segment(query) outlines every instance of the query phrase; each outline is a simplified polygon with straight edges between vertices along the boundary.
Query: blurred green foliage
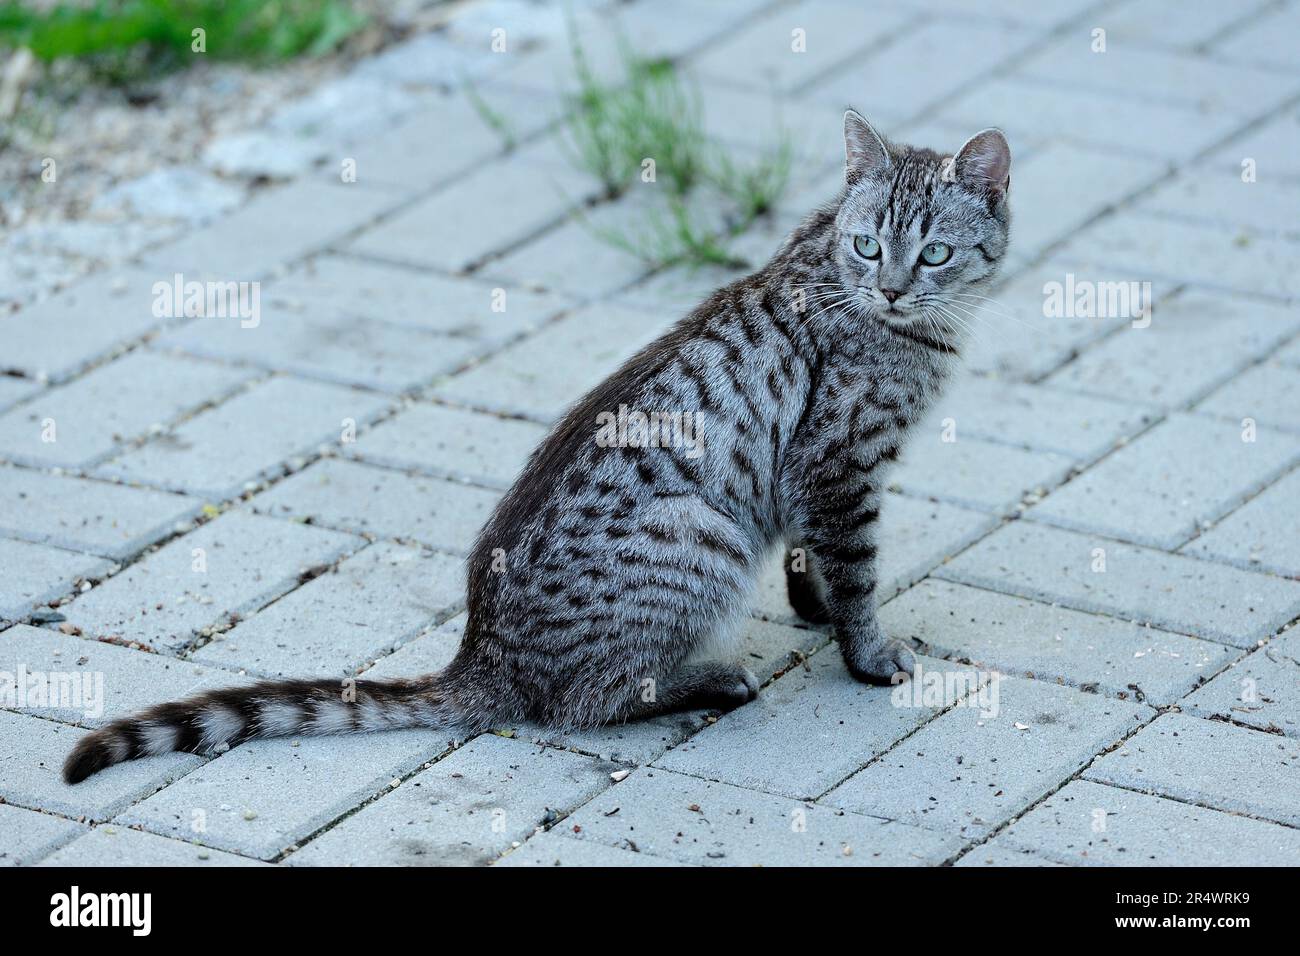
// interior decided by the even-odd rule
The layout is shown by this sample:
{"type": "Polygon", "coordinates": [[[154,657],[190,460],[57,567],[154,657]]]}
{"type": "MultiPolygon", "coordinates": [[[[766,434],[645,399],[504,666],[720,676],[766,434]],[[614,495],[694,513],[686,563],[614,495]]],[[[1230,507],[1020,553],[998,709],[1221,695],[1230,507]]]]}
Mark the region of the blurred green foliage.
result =
{"type": "Polygon", "coordinates": [[[331,51],[367,21],[344,0],[98,0],[88,5],[59,4],[41,11],[9,0],[0,3],[0,49],[26,47],[43,62],[73,57],[114,75],[132,59],[147,58],[152,69],[180,67],[196,55],[265,64],[300,56],[317,56],[331,51]],[[203,53],[195,52],[196,30],[202,30],[203,53]]]}

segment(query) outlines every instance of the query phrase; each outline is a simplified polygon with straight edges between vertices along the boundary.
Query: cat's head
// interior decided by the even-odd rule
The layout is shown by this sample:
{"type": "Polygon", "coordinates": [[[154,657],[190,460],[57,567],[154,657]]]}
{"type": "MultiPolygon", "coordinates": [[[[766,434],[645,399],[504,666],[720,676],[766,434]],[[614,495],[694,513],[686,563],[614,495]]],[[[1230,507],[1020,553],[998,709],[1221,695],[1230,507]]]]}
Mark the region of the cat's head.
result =
{"type": "Polygon", "coordinates": [[[986,129],[974,135],[950,157],[928,150],[888,144],[859,114],[851,110],[844,117],[846,158],[844,195],[836,217],[837,236],[836,255],[841,281],[850,295],[851,311],[901,328],[919,324],[956,330],[968,325],[979,301],[978,290],[993,277],[1008,244],[1010,163],[1009,145],[1000,129],[986,129]]]}

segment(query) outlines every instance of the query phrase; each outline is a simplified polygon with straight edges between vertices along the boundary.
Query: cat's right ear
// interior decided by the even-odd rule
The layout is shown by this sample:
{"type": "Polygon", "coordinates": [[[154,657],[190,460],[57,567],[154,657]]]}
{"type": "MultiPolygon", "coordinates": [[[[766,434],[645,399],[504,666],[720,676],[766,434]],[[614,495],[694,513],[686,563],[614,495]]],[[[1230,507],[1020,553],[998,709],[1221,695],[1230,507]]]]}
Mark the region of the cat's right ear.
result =
{"type": "Polygon", "coordinates": [[[888,149],[884,141],[860,114],[850,109],[844,113],[845,169],[846,183],[851,186],[873,173],[888,167],[890,162],[888,149]]]}

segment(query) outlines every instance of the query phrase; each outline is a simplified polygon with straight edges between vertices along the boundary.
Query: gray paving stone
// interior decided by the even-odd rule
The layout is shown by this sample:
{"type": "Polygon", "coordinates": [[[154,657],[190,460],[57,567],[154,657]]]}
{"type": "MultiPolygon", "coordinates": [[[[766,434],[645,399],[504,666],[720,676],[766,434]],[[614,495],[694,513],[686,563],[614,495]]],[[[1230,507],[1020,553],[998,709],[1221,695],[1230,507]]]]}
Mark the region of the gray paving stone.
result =
{"type": "Polygon", "coordinates": [[[643,196],[651,190],[664,190],[665,186],[659,183],[643,184],[639,182],[632,184],[630,197],[579,212],[539,241],[527,243],[484,267],[483,277],[562,293],[584,299],[596,299],[618,292],[646,275],[654,264],[634,251],[639,248],[651,249],[652,236],[661,231],[671,222],[663,205],[643,196]]]}
{"type": "Polygon", "coordinates": [[[0,866],[14,866],[29,865],[39,860],[63,844],[74,839],[87,829],[82,825],[63,818],[5,804],[0,804],[0,866]]]}
{"type": "Polygon", "coordinates": [[[1295,239],[1300,233],[1291,205],[1295,185],[1271,177],[1249,182],[1243,181],[1241,168],[1234,170],[1211,167],[1184,171],[1175,178],[1163,183],[1139,200],[1135,208],[1184,221],[1222,228],[1235,235],[1239,232],[1261,233],[1295,239]]]}
{"type": "Polygon", "coordinates": [[[23,714],[0,711],[0,734],[8,745],[0,754],[0,798],[8,803],[96,821],[108,819],[132,803],[166,785],[202,763],[196,755],[176,753],[127,762],[108,769],[75,786],[66,785],[59,774],[63,761],[81,737],[89,731],[23,714]]]}
{"type": "Polygon", "coordinates": [[[1292,738],[1300,737],[1300,691],[1296,679],[1296,668],[1300,666],[1300,630],[1292,629],[1247,656],[1191,695],[1181,705],[1184,710],[1201,717],[1229,720],[1272,733],[1280,732],[1292,738]]]}
{"type": "Polygon", "coordinates": [[[566,211],[598,192],[598,180],[579,170],[561,156],[553,142],[527,146],[498,161],[482,165],[450,187],[414,203],[363,234],[348,246],[349,250],[391,261],[416,266],[433,266],[455,272],[518,243],[561,219],[566,211]],[[500,214],[485,214],[485,210],[501,210],[500,214]]]}
{"type": "Polygon", "coordinates": [[[197,499],[150,490],[16,468],[0,466],[0,533],[41,543],[118,558],[125,558],[168,534],[180,522],[195,516],[203,504],[197,499]]]}
{"type": "Polygon", "coordinates": [[[1105,336],[1132,323],[1147,306],[1160,311],[1168,285],[1152,281],[1149,296],[1144,294],[1142,284],[1151,277],[1138,267],[1127,271],[1089,267],[1084,262],[1060,260],[1029,266],[996,290],[975,314],[976,331],[962,356],[965,366],[1013,380],[1039,379],[1105,336]]]}
{"type": "Polygon", "coordinates": [[[423,330],[357,317],[320,318],[289,314],[278,310],[262,315],[258,326],[247,328],[226,319],[200,319],[159,339],[158,347],[204,357],[237,361],[269,370],[282,371],[344,385],[355,385],[395,393],[412,391],[441,375],[454,371],[476,355],[482,346],[469,340],[455,340],[423,330]]]}
{"type": "Polygon", "coordinates": [[[83,581],[100,579],[110,570],[110,563],[102,559],[29,542],[0,538],[0,619],[18,620],[26,616],[35,607],[67,594],[83,581]]]}
{"type": "Polygon", "coordinates": [[[102,823],[41,861],[40,866],[117,868],[139,866],[192,867],[244,867],[265,865],[260,861],[216,850],[183,840],[171,839],[144,831],[102,823]]]}
{"type": "Polygon", "coordinates": [[[880,819],[840,813],[819,806],[661,770],[640,769],[559,824],[569,836],[689,864],[744,866],[899,866],[936,865],[955,853],[961,843],[951,838],[880,819]]]}
{"type": "Polygon", "coordinates": [[[289,478],[253,501],[256,509],[281,517],[309,518],[312,522],[361,534],[416,540],[435,548],[459,554],[467,553],[476,535],[489,516],[498,497],[497,493],[458,483],[372,467],[349,461],[325,459],[289,478]]]}
{"type": "Polygon", "coordinates": [[[1272,820],[1293,827],[1300,826],[1300,791],[1294,786],[1300,766],[1300,741],[1179,713],[1166,713],[1116,750],[1099,757],[1085,773],[1086,779],[1173,798],[1181,801],[1272,820]]]}
{"type": "Polygon", "coordinates": [[[207,404],[225,397],[253,378],[249,371],[178,357],[163,356],[139,350],[100,367],[71,382],[48,391],[0,416],[0,453],[12,460],[37,465],[84,467],[107,456],[122,445],[207,404]],[[47,420],[53,420],[53,433],[47,431],[47,420]],[[43,440],[52,433],[53,441],[43,440]]]}
{"type": "Polygon", "coordinates": [[[1014,76],[993,79],[975,86],[944,103],[937,115],[938,120],[962,124],[973,132],[985,127],[994,118],[1007,134],[1014,156],[1018,156],[1022,145],[1050,139],[1179,162],[1220,141],[1241,123],[1240,118],[1226,112],[1203,112],[1179,106],[1128,98],[1106,97],[1068,86],[1050,85],[1014,76]],[[1134,136],[1133,130],[1142,130],[1142,136],[1134,136]]]}
{"type": "MultiPolygon", "coordinates": [[[[855,680],[846,670],[836,646],[814,653],[805,666],[795,667],[760,693],[758,699],[729,713],[698,734],[654,762],[656,767],[799,799],[811,799],[823,794],[934,716],[939,706],[896,706],[891,696],[894,688],[867,685],[855,680]]],[[[924,668],[955,669],[952,665],[933,659],[921,659],[924,668]]]]}
{"type": "Polygon", "coordinates": [[[830,6],[805,0],[797,5],[774,10],[752,19],[694,59],[693,64],[703,75],[727,82],[788,91],[804,85],[852,58],[857,51],[870,48],[886,37],[897,33],[910,18],[906,13],[889,10],[867,10],[852,6],[830,6]],[[803,51],[794,53],[795,30],[802,30],[803,51]]]}
{"type": "MultiPolygon", "coordinates": [[[[701,123],[705,135],[724,144],[731,152],[748,151],[732,159],[740,159],[749,154],[770,156],[783,145],[789,148],[797,169],[792,171],[792,180],[818,168],[829,170],[833,165],[842,175],[843,116],[822,101],[807,96],[785,97],[767,89],[761,90],[724,83],[703,82],[700,88],[701,123]]],[[[884,118],[872,115],[873,121],[882,122],[884,118]]]]}
{"type": "Polygon", "coordinates": [[[1300,490],[1300,472],[1293,472],[1229,515],[1204,534],[1186,544],[1182,549],[1183,553],[1225,562],[1250,570],[1261,570],[1300,579],[1300,510],[1297,495],[1300,490]]]}
{"type": "Polygon", "coordinates": [[[144,264],[159,273],[154,279],[168,280],[178,272],[188,281],[206,278],[223,281],[256,281],[269,277],[285,265],[335,244],[402,201],[402,192],[372,187],[359,181],[355,183],[326,184],[305,180],[264,192],[235,213],[147,254],[144,264]]]}
{"type": "Polygon", "coordinates": [[[99,272],[73,282],[67,289],[40,302],[0,317],[0,337],[4,342],[4,353],[0,361],[0,371],[18,371],[31,378],[59,381],[164,323],[152,314],[153,284],[162,278],[155,270],[127,268],[99,272]]]}
{"type": "Polygon", "coordinates": [[[1215,293],[1189,292],[1154,306],[1148,327],[1121,327],[1118,332],[1060,369],[1047,380],[1050,385],[1170,407],[1180,407],[1217,387],[1273,348],[1296,329],[1300,318],[1293,309],[1215,293]]]}
{"type": "Polygon", "coordinates": [[[967,507],[1003,513],[1012,508],[1028,493],[1053,487],[1064,480],[1074,464],[1074,459],[1051,452],[1031,451],[966,436],[960,431],[953,432],[955,441],[943,441],[944,430],[941,426],[919,429],[911,437],[890,483],[907,495],[950,501],[967,507]]]}
{"type": "Polygon", "coordinates": [[[1246,26],[1211,44],[1209,48],[1213,55],[1251,66],[1267,65],[1296,72],[1294,45],[1289,42],[1300,30],[1300,12],[1293,6],[1273,8],[1252,19],[1246,26]]]}
{"type": "MultiPolygon", "coordinates": [[[[46,675],[56,688],[67,688],[66,694],[53,699],[27,697],[23,713],[93,728],[152,706],[206,690],[247,683],[246,679],[233,672],[98,641],[71,636],[50,629],[19,625],[0,633],[0,669],[17,676],[21,667],[29,675],[46,675]]],[[[11,707],[21,701],[0,701],[0,706],[11,707]]]]}
{"type": "Polygon", "coordinates": [[[388,407],[388,399],[336,386],[275,377],[188,421],[147,444],[109,460],[98,470],[105,475],[223,499],[238,495],[246,485],[283,472],[285,460],[313,452],[319,445],[339,443],[349,422],[358,430],[388,407]]]}
{"type": "Polygon", "coordinates": [[[1151,281],[1185,282],[1198,287],[1282,299],[1300,297],[1300,276],[1289,268],[1295,257],[1294,242],[1242,232],[1226,237],[1223,229],[1179,221],[1134,210],[1109,216],[1082,229],[1052,255],[1071,262],[1089,262],[1119,278],[1115,273],[1134,273],[1151,281]]]}
{"type": "Polygon", "coordinates": [[[419,676],[443,669],[454,657],[462,638],[467,615],[462,613],[427,633],[419,636],[403,645],[394,652],[383,657],[362,672],[362,677],[372,679],[406,678],[419,676]]]}
{"type": "Polygon", "coordinates": [[[452,278],[428,272],[328,254],[312,260],[293,272],[266,285],[262,300],[269,307],[315,319],[360,319],[375,320],[438,334],[449,339],[452,347],[467,341],[497,346],[542,325],[572,303],[554,294],[473,278],[452,278]]]}
{"type": "Polygon", "coordinates": [[[1029,518],[1077,530],[1096,531],[1108,536],[1174,551],[1200,529],[1226,513],[1278,477],[1300,458],[1300,437],[1260,427],[1254,441],[1243,441],[1243,431],[1238,425],[1208,421],[1196,415],[1175,414],[1058,489],[1027,512],[1029,518]]]}
{"type": "Polygon", "coordinates": [[[1157,50],[1148,46],[1108,41],[1106,52],[1093,52],[1091,27],[1068,32],[1055,42],[1038,46],[1019,67],[1018,72],[1044,82],[1126,98],[1138,98],[1209,112],[1223,111],[1253,117],[1279,105],[1300,87],[1286,77],[1258,67],[1221,64],[1201,56],[1157,50]]]}
{"type": "Polygon", "coordinates": [[[1250,0],[1246,3],[1228,5],[1216,4],[1211,0],[1193,0],[1187,3],[1176,0],[1152,0],[1146,3],[1109,10],[1105,18],[1108,42],[1117,42],[1125,45],[1171,47],[1190,51],[1209,42],[1235,24],[1259,16],[1261,9],[1270,5],[1264,0],[1250,0]]]}
{"type": "Polygon", "coordinates": [[[683,865],[671,859],[603,845],[590,840],[571,839],[553,830],[539,833],[531,838],[521,847],[512,851],[498,861],[495,866],[516,867],[677,867],[683,865]]]}
{"type": "Polygon", "coordinates": [[[1151,866],[1291,866],[1300,852],[1300,833],[1293,829],[1086,781],[1073,781],[995,837],[985,848],[1010,851],[1028,850],[1067,865],[1151,866]]]}
{"type": "Polygon", "coordinates": [[[567,406],[618,368],[630,355],[665,331],[676,317],[635,309],[614,301],[587,306],[549,326],[539,334],[512,345],[472,369],[453,378],[435,390],[439,397],[454,402],[548,423],[560,416],[567,406]]]}
{"type": "Polygon", "coordinates": [[[467,865],[488,863],[543,824],[551,811],[561,814],[581,804],[610,784],[610,765],[594,759],[487,734],[477,738],[367,806],[289,857],[289,863],[315,865],[467,865]]]}
{"type": "Polygon", "coordinates": [[[1208,157],[1204,162],[1242,174],[1242,162],[1247,158],[1255,160],[1257,176],[1270,180],[1278,176],[1300,176],[1300,113],[1289,111],[1278,115],[1241,136],[1235,137],[1208,157]]]}
{"type": "Polygon", "coordinates": [[[293,677],[351,675],[359,666],[385,654],[448,615],[464,603],[464,572],[460,559],[406,545],[382,541],[364,549],[220,635],[193,655],[193,659],[241,669],[263,677],[293,677]]]}
{"type": "Polygon", "coordinates": [[[989,844],[975,848],[959,859],[953,866],[966,868],[985,867],[1050,867],[1063,865],[1043,858],[1027,851],[1018,851],[989,844]]]}
{"type": "Polygon", "coordinates": [[[1044,386],[1036,386],[978,375],[960,375],[937,401],[922,423],[917,426],[918,433],[935,433],[943,427],[944,419],[952,419],[958,439],[968,437],[1062,455],[1087,463],[1154,421],[1155,413],[1131,402],[1088,396],[1044,386]]]}
{"type": "MultiPolygon", "coordinates": [[[[563,11],[562,24],[556,25],[563,35],[554,37],[541,49],[520,57],[501,77],[502,83],[522,85],[532,90],[571,93],[575,86],[574,69],[568,36],[573,33],[582,47],[594,76],[609,81],[624,77],[625,71],[617,41],[618,37],[634,38],[637,53],[642,56],[676,59],[706,44],[721,31],[735,27],[752,12],[766,5],[760,0],[698,4],[683,0],[663,0],[655,5],[630,4],[608,4],[604,9],[576,8],[563,11]]],[[[562,11],[553,8],[547,13],[553,15],[562,11]]]]}
{"type": "Polygon", "coordinates": [[[990,0],[975,7],[960,0],[926,0],[925,4],[917,4],[918,9],[950,15],[962,19],[978,17],[1006,21],[1019,25],[1029,24],[1041,27],[1054,27],[1078,17],[1084,10],[1094,5],[1088,0],[1066,0],[1048,5],[1038,4],[1030,0],[990,0]]]}
{"type": "Polygon", "coordinates": [[[1236,654],[1221,645],[1112,618],[1081,612],[976,588],[931,579],[922,582],[881,608],[880,619],[887,633],[899,640],[920,642],[928,653],[968,662],[981,668],[1055,682],[1158,705],[1172,704],[1226,665],[1236,654]]]}
{"type": "Polygon", "coordinates": [[[903,34],[893,43],[870,50],[870,55],[856,59],[807,91],[809,97],[819,97],[829,104],[855,103],[870,118],[876,108],[910,116],[945,100],[974,83],[981,76],[1028,47],[1034,41],[1034,33],[1009,24],[922,16],[919,27],[903,34]],[[900,85],[895,78],[908,74],[909,82],[900,85]]]}
{"type": "Polygon", "coordinates": [[[1126,736],[1155,713],[1147,706],[1095,696],[1041,681],[1005,678],[997,681],[996,715],[980,707],[959,707],[947,711],[823,797],[820,802],[858,812],[879,815],[967,837],[984,837],[1061,784],[1089,761],[1094,754],[1126,736]]]}
{"type": "Polygon", "coordinates": [[[666,269],[624,290],[618,297],[621,302],[665,315],[684,316],[718,289],[745,275],[743,270],[706,266],[692,268],[680,266],[666,269]]]}
{"type": "Polygon", "coordinates": [[[350,457],[396,468],[410,468],[439,477],[445,477],[503,490],[508,489],[534,449],[546,435],[547,430],[531,422],[502,418],[446,406],[421,403],[405,408],[395,416],[358,435],[357,440],[344,448],[350,457]]]}
{"type": "Polygon", "coordinates": [[[114,818],[114,823],[141,827],[159,835],[189,841],[269,861],[367,799],[385,791],[392,779],[404,776],[446,749],[445,739],[431,730],[399,730],[368,734],[255,741],[236,747],[114,818]]]}
{"type": "MultiPolygon", "coordinates": [[[[419,192],[468,171],[502,153],[507,145],[502,132],[489,126],[476,105],[466,93],[443,97],[408,115],[390,129],[380,130],[336,150],[340,157],[354,160],[357,179],[385,183],[410,192],[419,192]],[[447,135],[449,129],[457,130],[455,138],[447,135]]],[[[560,100],[534,90],[524,93],[499,84],[475,86],[476,93],[516,140],[527,138],[561,114],[560,100]]],[[[330,175],[338,176],[338,161],[331,165],[330,175]]]]}
{"type": "Polygon", "coordinates": [[[190,644],[201,630],[237,615],[245,615],[297,585],[306,570],[328,564],[363,543],[354,536],[237,511],[229,512],[144,558],[62,609],[69,621],[91,637],[113,636],[161,650],[176,651],[190,644]]]}
{"type": "Polygon", "coordinates": [[[1267,361],[1245,371],[1230,380],[1197,404],[1196,410],[1241,423],[1246,418],[1250,418],[1260,425],[1300,431],[1300,377],[1294,367],[1279,362],[1267,361]]]}
{"type": "Polygon", "coordinates": [[[526,723],[516,728],[517,735],[523,739],[594,756],[614,763],[638,766],[650,763],[707,725],[709,715],[702,710],[687,713],[671,714],[647,720],[566,733],[561,733],[526,723]]]}
{"type": "Polygon", "coordinates": [[[764,682],[783,672],[817,650],[828,642],[828,634],[821,630],[790,626],[772,621],[753,619],[746,622],[741,632],[737,658],[764,682]]]}
{"type": "Polygon", "coordinates": [[[1244,572],[1233,568],[1022,521],[1010,523],[935,571],[937,577],[1089,611],[1111,615],[1247,648],[1273,633],[1300,613],[1300,583],[1244,572]],[[1103,556],[1105,572],[1094,571],[1103,556]]]}
{"type": "Polygon", "coordinates": [[[27,398],[41,390],[41,385],[33,380],[6,375],[0,375],[0,411],[4,410],[23,399],[27,398]]]}
{"type": "MultiPolygon", "coordinates": [[[[920,580],[945,558],[958,552],[990,531],[998,523],[995,517],[945,503],[930,502],[898,495],[890,495],[882,512],[879,552],[877,599],[883,602],[920,580]]],[[[786,578],[780,559],[772,558],[759,579],[754,612],[767,619],[784,623],[800,623],[788,604],[786,578]]]]}
{"type": "Polygon", "coordinates": [[[1161,178],[1168,168],[1165,161],[1121,155],[1107,149],[1052,142],[1016,165],[1016,189],[1019,196],[1031,196],[1035,201],[1018,205],[1012,244],[1013,251],[1020,256],[1035,257],[1076,232],[1083,225],[1122,200],[1161,178]]]}

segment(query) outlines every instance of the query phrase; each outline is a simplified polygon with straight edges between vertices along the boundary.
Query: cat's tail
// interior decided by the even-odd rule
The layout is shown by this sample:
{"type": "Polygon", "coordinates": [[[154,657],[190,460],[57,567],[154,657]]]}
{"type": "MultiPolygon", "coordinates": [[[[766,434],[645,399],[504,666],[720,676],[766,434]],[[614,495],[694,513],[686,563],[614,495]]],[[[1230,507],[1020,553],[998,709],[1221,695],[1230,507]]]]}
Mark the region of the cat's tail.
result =
{"type": "Polygon", "coordinates": [[[81,739],[65,761],[62,776],[72,785],[105,768],[130,759],[176,751],[208,753],[255,738],[348,733],[421,726],[456,727],[460,722],[456,707],[447,694],[441,672],[409,680],[377,681],[349,679],[266,681],[242,687],[217,690],[149,708],[136,715],[115,721],[81,739]]]}

